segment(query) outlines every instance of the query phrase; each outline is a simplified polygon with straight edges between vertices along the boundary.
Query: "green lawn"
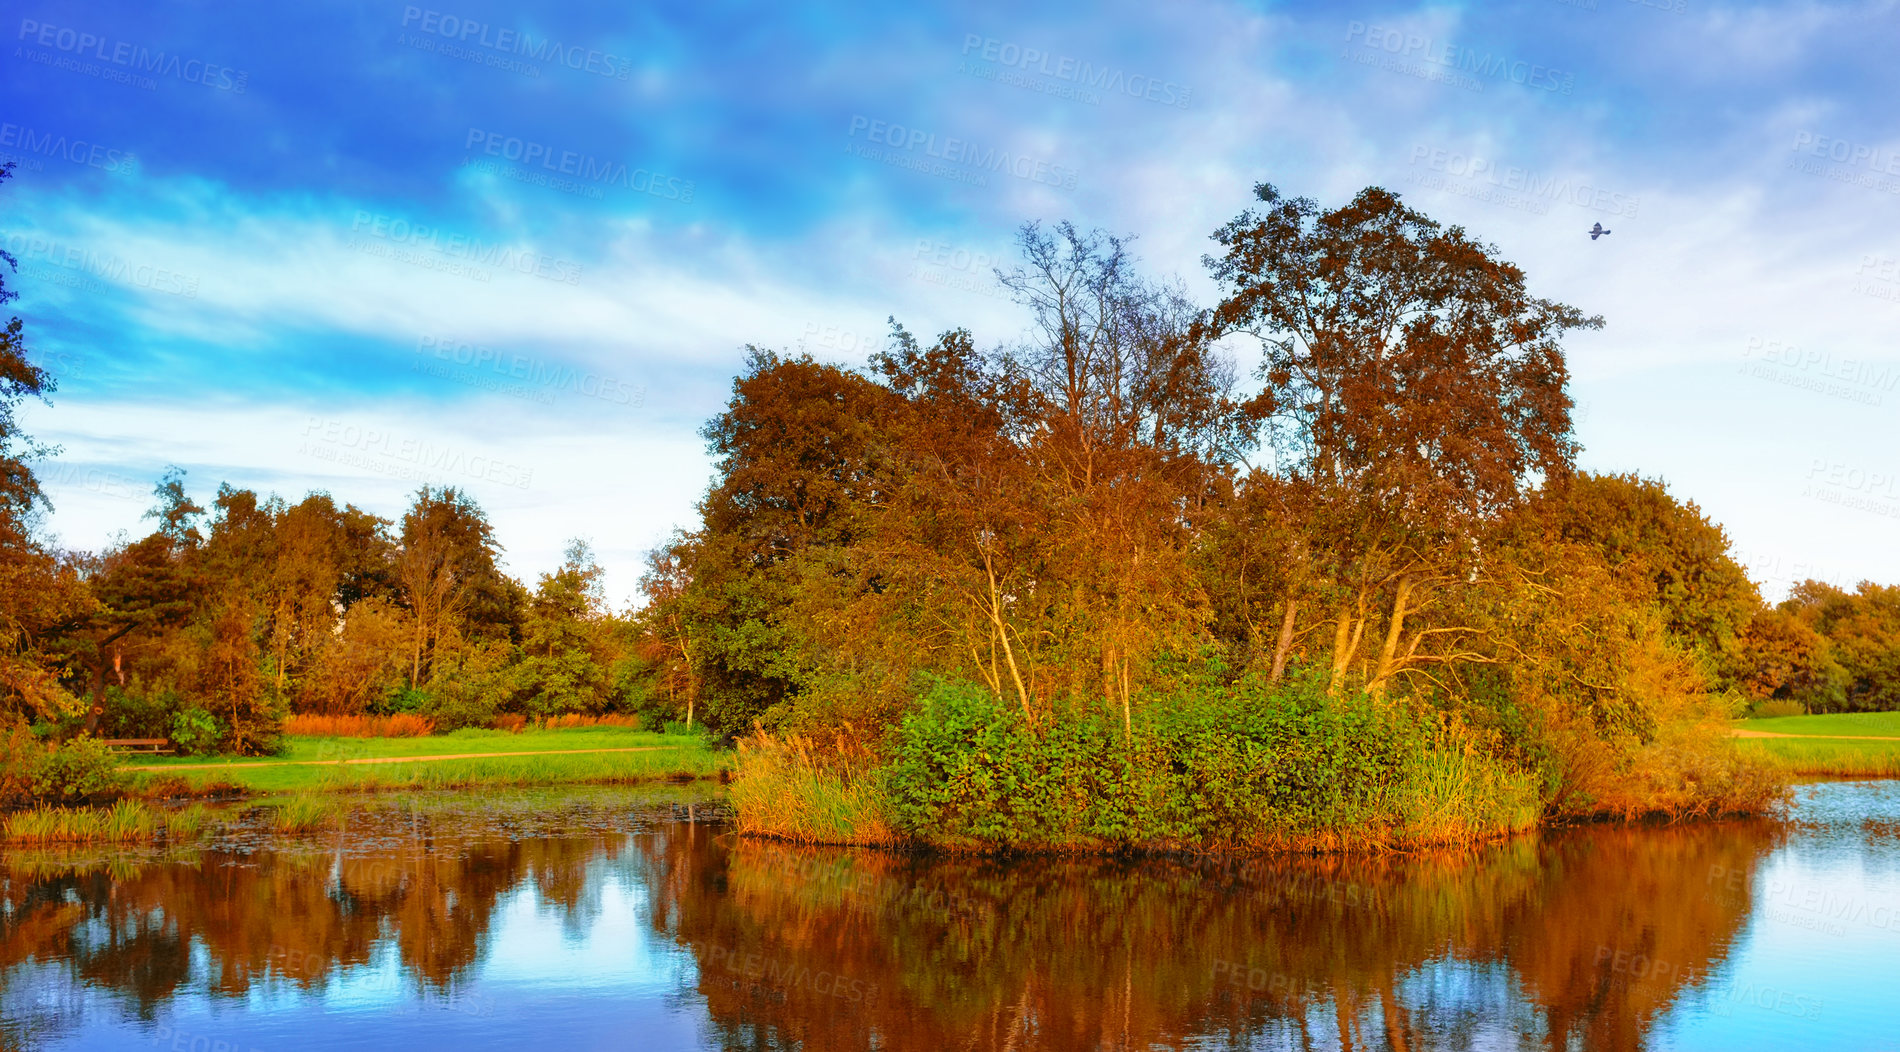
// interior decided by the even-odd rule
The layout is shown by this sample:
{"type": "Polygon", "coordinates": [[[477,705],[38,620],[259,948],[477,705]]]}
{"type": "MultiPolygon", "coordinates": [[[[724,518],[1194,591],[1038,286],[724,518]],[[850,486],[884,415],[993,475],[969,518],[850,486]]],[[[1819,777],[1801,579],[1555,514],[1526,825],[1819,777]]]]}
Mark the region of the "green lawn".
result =
{"type": "Polygon", "coordinates": [[[1848,736],[1872,736],[1900,738],[1900,712],[1869,712],[1740,720],[1738,726],[1745,730],[1779,734],[1831,737],[1848,736]]]}
{"type": "Polygon", "coordinates": [[[257,792],[391,788],[454,788],[487,785],[540,785],[639,781],[677,777],[715,777],[728,766],[728,757],[714,752],[701,738],[604,727],[520,732],[470,730],[419,738],[340,738],[290,737],[286,751],[275,757],[130,757],[126,766],[160,768],[140,774],[147,779],[178,777],[196,785],[226,783],[257,792]],[[465,753],[533,753],[538,755],[428,760],[465,753]],[[351,763],[346,761],[398,758],[415,762],[351,763]],[[559,755],[570,750],[643,750],[632,752],[593,752],[559,755]]]}
{"type": "Polygon", "coordinates": [[[1736,724],[1741,730],[1796,736],[1785,738],[1740,738],[1736,743],[1739,749],[1773,757],[1795,775],[1807,776],[1900,777],[1900,711],[1802,716],[1744,720],[1736,724]]]}

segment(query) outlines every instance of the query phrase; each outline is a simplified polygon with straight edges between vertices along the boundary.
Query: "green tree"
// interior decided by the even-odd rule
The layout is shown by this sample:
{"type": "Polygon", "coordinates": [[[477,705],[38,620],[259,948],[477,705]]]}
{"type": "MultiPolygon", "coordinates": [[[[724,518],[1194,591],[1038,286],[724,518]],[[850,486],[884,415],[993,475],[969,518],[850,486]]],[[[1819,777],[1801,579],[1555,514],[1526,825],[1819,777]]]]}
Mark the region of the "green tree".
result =
{"type": "Polygon", "coordinates": [[[1615,573],[1660,607],[1669,633],[1678,643],[1703,655],[1720,684],[1732,683],[1738,637],[1763,607],[1757,588],[1731,555],[1727,533],[1703,514],[1695,503],[1675,500],[1661,481],[1630,475],[1580,473],[1559,483],[1551,506],[1559,511],[1561,537],[1591,547],[1615,573]]]}
{"type": "Polygon", "coordinates": [[[602,587],[603,572],[587,542],[576,538],[566,547],[563,564],[552,573],[543,574],[527,607],[518,677],[531,713],[542,716],[570,712],[598,714],[608,705],[608,673],[616,658],[610,618],[602,587]]]}

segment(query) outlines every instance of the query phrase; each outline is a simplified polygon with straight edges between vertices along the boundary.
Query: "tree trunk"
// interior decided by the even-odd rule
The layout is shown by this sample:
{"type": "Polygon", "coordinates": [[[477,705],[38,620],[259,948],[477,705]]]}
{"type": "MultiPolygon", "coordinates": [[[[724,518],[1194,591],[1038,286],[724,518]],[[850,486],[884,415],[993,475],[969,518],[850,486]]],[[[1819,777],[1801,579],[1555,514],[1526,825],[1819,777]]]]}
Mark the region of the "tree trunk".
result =
{"type": "Polygon", "coordinates": [[[1336,632],[1331,675],[1328,691],[1331,696],[1338,697],[1343,690],[1345,677],[1363,636],[1366,620],[1364,616],[1365,597],[1363,589],[1350,609],[1342,607],[1336,632]]]}
{"type": "Polygon", "coordinates": [[[1284,613],[1276,642],[1269,682],[1279,682],[1283,676],[1295,629],[1298,601],[1289,599],[1284,613]]]}
{"type": "Polygon", "coordinates": [[[1387,681],[1395,671],[1395,657],[1407,611],[1406,605],[1415,586],[1413,579],[1407,574],[1400,577],[1396,585],[1388,627],[1381,649],[1377,670],[1368,686],[1368,692],[1382,696],[1387,681]]]}
{"type": "Polygon", "coordinates": [[[1121,742],[1128,745],[1134,743],[1134,715],[1129,704],[1129,655],[1124,652],[1121,656],[1121,742]]]}
{"type": "Polygon", "coordinates": [[[989,590],[988,614],[994,634],[1000,643],[1026,718],[1032,717],[1030,701],[1008,638],[1007,627],[1001,615],[1001,606],[990,556],[985,551],[984,558],[989,590]]]}

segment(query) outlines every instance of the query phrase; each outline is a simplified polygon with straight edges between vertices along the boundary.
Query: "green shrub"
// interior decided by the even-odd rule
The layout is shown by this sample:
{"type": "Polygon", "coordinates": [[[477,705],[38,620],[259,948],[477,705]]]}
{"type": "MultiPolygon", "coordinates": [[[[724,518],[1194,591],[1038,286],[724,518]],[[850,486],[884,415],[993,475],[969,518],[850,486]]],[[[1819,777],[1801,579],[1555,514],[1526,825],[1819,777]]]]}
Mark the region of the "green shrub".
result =
{"type": "Polygon", "coordinates": [[[128,776],[120,768],[118,758],[97,738],[82,736],[43,750],[30,776],[29,791],[32,800],[51,803],[86,803],[112,800],[122,795],[128,782],[128,776]]]}
{"type": "Polygon", "coordinates": [[[393,687],[380,699],[366,706],[369,715],[390,715],[402,713],[421,713],[427,711],[433,700],[431,692],[422,688],[399,685],[393,687]]]}
{"type": "Polygon", "coordinates": [[[116,686],[108,686],[104,693],[103,711],[98,724],[98,736],[109,739],[126,738],[164,738],[170,735],[175,714],[185,706],[184,700],[174,691],[129,692],[116,686]]]}
{"type": "Polygon", "coordinates": [[[448,684],[430,694],[429,702],[417,711],[434,720],[439,732],[445,733],[460,729],[488,727],[495,719],[500,709],[496,695],[480,689],[480,685],[458,680],[448,684]]]}
{"type": "Polygon", "coordinates": [[[1330,698],[1317,683],[1244,680],[1234,684],[1183,684],[1166,697],[1146,699],[1131,729],[1105,707],[1071,704],[1032,724],[1015,705],[971,684],[933,683],[898,729],[885,775],[893,826],[907,835],[937,842],[989,847],[1172,844],[1227,848],[1291,845],[1320,846],[1408,839],[1465,839],[1523,827],[1537,818],[1539,799],[1534,780],[1472,750],[1446,751],[1435,725],[1402,706],[1358,695],[1330,698]]]}
{"type": "Polygon", "coordinates": [[[34,799],[34,781],[47,750],[34,732],[23,726],[15,726],[5,729],[4,736],[0,736],[0,810],[28,806],[34,799]]]}
{"type": "Polygon", "coordinates": [[[225,737],[225,728],[222,721],[202,708],[192,707],[176,712],[172,717],[169,736],[176,750],[182,755],[208,755],[217,752],[225,737]]]}

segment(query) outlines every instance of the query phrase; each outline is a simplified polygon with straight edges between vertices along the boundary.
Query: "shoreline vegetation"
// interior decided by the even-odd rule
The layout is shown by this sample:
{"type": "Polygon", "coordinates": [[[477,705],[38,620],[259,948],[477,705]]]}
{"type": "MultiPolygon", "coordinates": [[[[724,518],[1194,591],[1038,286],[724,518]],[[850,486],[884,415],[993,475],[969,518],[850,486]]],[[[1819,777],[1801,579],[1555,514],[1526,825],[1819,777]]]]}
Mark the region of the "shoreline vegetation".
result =
{"type": "Polygon", "coordinates": [[[730,794],[740,835],[804,844],[928,849],[957,853],[1309,853],[1431,849],[1489,842],[1547,826],[1589,821],[1744,817],[1778,813],[1787,801],[1787,783],[1777,766],[1734,751],[1722,726],[1702,725],[1641,756],[1627,768],[1591,785],[1600,794],[1559,799],[1534,776],[1476,748],[1455,727],[1427,723],[1372,698],[1344,705],[1320,691],[1230,692],[1184,715],[1180,706],[1124,736],[1115,722],[1074,715],[1046,728],[1032,728],[979,687],[938,684],[903,726],[889,759],[876,760],[867,749],[821,749],[807,738],[756,733],[741,741],[730,794]]]}
{"type": "MultiPolygon", "coordinates": [[[[468,491],[423,485],[396,519],[312,491],[298,501],[223,484],[202,505],[174,466],[154,486],[153,532],[94,552],[65,552],[46,536],[35,463],[52,454],[17,428],[16,407],[55,391],[12,318],[0,345],[0,807],[114,804],[117,798],[726,779],[741,832],[810,842],[923,845],[958,851],[1413,849],[1482,841],[1549,823],[1766,814],[1786,804],[1790,776],[1818,769],[1892,772],[1877,744],[1730,737],[1739,715],[1900,709],[1900,586],[1801,583],[1771,607],[1734,557],[1724,529],[1656,478],[1580,471],[1564,342],[1605,322],[1544,295],[1495,247],[1372,186],[1335,208],[1261,184],[1205,258],[1219,299],[1197,303],[1180,279],[1143,275],[1127,238],[1026,223],[998,289],[1020,309],[1020,333],[985,346],[964,327],[921,339],[899,324],[861,366],[750,346],[727,403],[701,430],[716,470],[694,521],[647,555],[638,604],[615,609],[591,544],[577,537],[535,582],[509,575],[493,523],[468,491]],[[103,740],[165,740],[178,758],[141,758],[135,786],[103,740]]],[[[41,814],[21,827],[33,836],[157,830],[128,804],[116,817],[41,814]]],[[[348,444],[350,429],[331,421],[322,441],[348,444]]]]}

